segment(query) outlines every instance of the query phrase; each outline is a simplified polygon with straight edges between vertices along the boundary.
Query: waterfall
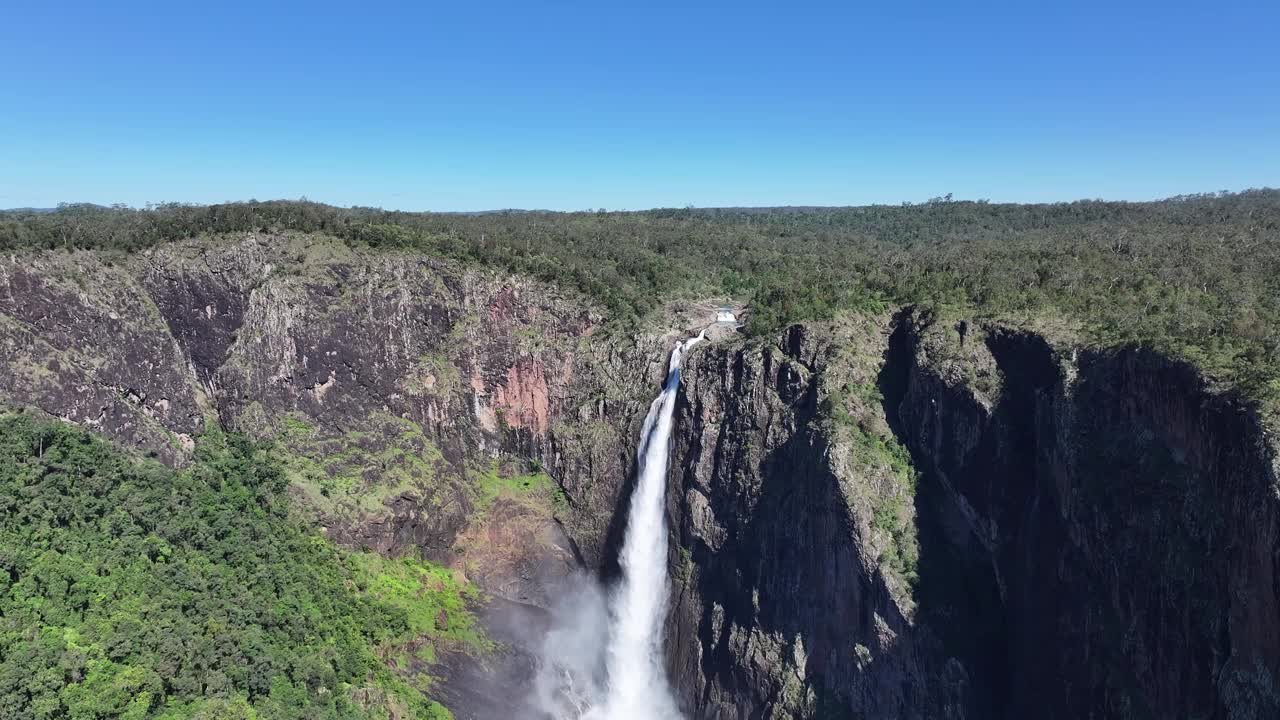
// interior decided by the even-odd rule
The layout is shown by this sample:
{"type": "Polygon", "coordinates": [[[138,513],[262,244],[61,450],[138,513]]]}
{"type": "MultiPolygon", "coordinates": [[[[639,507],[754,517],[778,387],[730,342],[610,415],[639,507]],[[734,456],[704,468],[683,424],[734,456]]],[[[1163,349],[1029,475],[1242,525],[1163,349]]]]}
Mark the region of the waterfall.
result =
{"type": "Polygon", "coordinates": [[[653,402],[643,424],[638,451],[638,478],[631,498],[626,533],[620,557],[622,577],[611,598],[609,642],[606,661],[608,686],[603,707],[588,717],[606,720],[673,720],[679,716],[663,667],[662,638],[669,584],[667,573],[667,534],[665,526],[665,493],[675,401],[680,381],[681,364],[684,354],[704,336],[700,335],[678,344],[671,354],[667,376],[661,392],[653,402]]]}
{"type": "Polygon", "coordinates": [[[682,360],[687,351],[704,338],[705,332],[675,345],[661,393],[655,398],[643,423],[637,452],[638,476],[629,504],[627,527],[619,559],[623,575],[606,600],[601,594],[584,590],[567,605],[576,621],[556,628],[549,635],[538,680],[538,704],[550,717],[589,720],[679,720],[680,716],[665,674],[662,648],[663,628],[669,591],[667,568],[668,543],[665,522],[665,493],[675,401],[680,382],[682,360]],[[603,657],[604,678],[597,677],[588,669],[594,657],[603,657]],[[604,615],[607,601],[607,632],[596,635],[594,617],[604,615]],[[598,639],[599,655],[592,652],[593,639],[598,639]]]}

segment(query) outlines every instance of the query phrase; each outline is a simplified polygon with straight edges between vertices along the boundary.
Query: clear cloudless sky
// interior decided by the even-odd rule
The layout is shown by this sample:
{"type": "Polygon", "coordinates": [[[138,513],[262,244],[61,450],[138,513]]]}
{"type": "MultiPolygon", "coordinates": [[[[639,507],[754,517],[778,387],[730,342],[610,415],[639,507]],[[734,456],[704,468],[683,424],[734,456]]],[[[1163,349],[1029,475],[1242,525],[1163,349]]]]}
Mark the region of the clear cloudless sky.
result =
{"type": "Polygon", "coordinates": [[[0,1],[0,207],[51,206],[64,201],[131,204],[309,197],[327,203],[418,210],[641,208],[668,206],[897,203],[940,195],[1008,201],[1155,198],[1184,193],[1280,185],[1280,1],[1264,2],[854,2],[405,2],[78,2],[0,1]]]}

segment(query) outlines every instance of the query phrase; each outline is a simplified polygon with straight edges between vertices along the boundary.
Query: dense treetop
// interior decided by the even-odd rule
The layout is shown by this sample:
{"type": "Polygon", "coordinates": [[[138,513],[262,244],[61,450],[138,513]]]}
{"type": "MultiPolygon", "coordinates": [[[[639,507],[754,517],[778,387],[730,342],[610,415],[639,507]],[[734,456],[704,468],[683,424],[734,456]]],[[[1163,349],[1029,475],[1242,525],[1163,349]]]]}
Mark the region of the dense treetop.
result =
{"type": "Polygon", "coordinates": [[[416,561],[340,550],[290,513],[285,476],[269,448],[216,432],[201,438],[193,466],[179,471],[132,457],[80,429],[19,414],[0,415],[0,701],[0,716],[7,720],[189,718],[208,720],[369,720],[392,717],[448,718],[448,712],[422,695],[430,680],[415,669],[431,661],[436,646],[483,652],[487,647],[467,609],[471,594],[447,570],[416,561]]]}
{"type": "Polygon", "coordinates": [[[842,309],[911,304],[978,317],[1061,319],[1077,327],[1085,339],[1102,344],[1143,343],[1190,358],[1216,378],[1245,387],[1254,398],[1280,395],[1280,190],[1255,190],[1181,197],[1144,203],[1090,201],[1037,205],[996,204],[939,198],[917,205],[834,208],[664,209],[641,212],[504,212],[468,214],[390,212],[366,208],[341,209],[308,202],[253,202],[208,206],[162,205],[143,210],[67,204],[52,212],[14,211],[0,214],[0,250],[82,248],[128,252],[198,235],[281,229],[330,234],[354,245],[415,250],[529,274],[580,290],[604,306],[616,327],[628,326],[673,296],[730,295],[749,300],[754,310],[749,330],[761,332],[791,321],[825,318],[842,309]]]}

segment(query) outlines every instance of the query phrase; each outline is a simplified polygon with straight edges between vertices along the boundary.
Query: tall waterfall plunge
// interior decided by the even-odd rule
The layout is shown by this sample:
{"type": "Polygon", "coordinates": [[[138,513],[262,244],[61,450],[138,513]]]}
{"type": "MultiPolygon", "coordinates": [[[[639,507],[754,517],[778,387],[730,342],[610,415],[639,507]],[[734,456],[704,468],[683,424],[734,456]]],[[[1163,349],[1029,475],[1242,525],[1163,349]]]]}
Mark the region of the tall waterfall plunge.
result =
{"type": "Polygon", "coordinates": [[[705,337],[701,334],[678,344],[672,353],[662,391],[652,404],[643,424],[638,449],[638,478],[630,501],[627,529],[619,558],[623,576],[606,599],[588,589],[573,599],[565,620],[572,625],[552,632],[544,654],[544,668],[555,669],[555,702],[561,717],[579,717],[583,720],[677,720],[680,716],[663,668],[663,624],[669,592],[667,572],[667,534],[665,524],[665,493],[675,401],[680,382],[682,360],[687,351],[705,337]],[[594,654],[606,666],[603,678],[582,663],[583,635],[599,629],[589,606],[608,602],[607,632],[597,636],[604,644],[594,654]]]}
{"type": "Polygon", "coordinates": [[[643,424],[638,452],[639,475],[630,503],[627,528],[620,558],[622,578],[612,599],[611,620],[607,662],[608,687],[603,716],[609,720],[669,720],[678,716],[664,672],[662,651],[663,623],[669,591],[667,572],[667,534],[665,526],[665,491],[675,401],[680,381],[683,355],[704,336],[700,335],[678,345],[672,352],[667,377],[660,395],[655,399],[643,424]]]}

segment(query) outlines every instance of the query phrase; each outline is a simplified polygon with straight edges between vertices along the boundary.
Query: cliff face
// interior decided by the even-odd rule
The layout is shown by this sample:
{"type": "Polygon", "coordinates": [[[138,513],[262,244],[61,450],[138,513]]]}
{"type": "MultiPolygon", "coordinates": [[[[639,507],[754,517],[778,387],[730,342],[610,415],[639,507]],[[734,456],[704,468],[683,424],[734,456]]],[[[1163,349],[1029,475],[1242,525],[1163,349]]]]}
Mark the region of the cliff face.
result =
{"type": "MultiPolygon", "coordinates": [[[[671,678],[695,718],[1263,718],[1280,716],[1280,548],[1276,454],[1251,410],[1209,387],[1193,369],[1149,352],[1091,350],[1026,330],[904,314],[799,326],[765,339],[724,338],[694,348],[679,396],[668,498],[673,594],[667,640],[671,678]]],[[[459,717],[508,717],[527,691],[534,647],[558,582],[578,566],[611,574],[623,532],[639,424],[663,376],[671,343],[697,320],[672,320],[670,332],[610,338],[578,300],[544,284],[406,255],[359,252],[321,237],[260,235],[166,246],[132,258],[57,253],[0,259],[0,400],[75,421],[174,465],[186,462],[196,438],[210,422],[279,439],[298,503],[338,541],[387,553],[415,552],[458,569],[492,595],[485,623],[510,650],[496,659],[442,658],[443,693],[459,717]]]]}
{"type": "Polygon", "coordinates": [[[89,254],[10,257],[0,260],[0,349],[5,360],[0,366],[0,394],[11,403],[36,408],[104,433],[126,446],[145,448],[172,463],[189,456],[193,436],[203,429],[203,416],[210,411],[208,399],[190,372],[181,347],[169,333],[151,298],[128,271],[89,254]]]}
{"type": "Polygon", "coordinates": [[[669,641],[673,678],[697,717],[1259,718],[1280,716],[1280,538],[1276,533],[1280,500],[1274,451],[1257,416],[1230,395],[1213,391],[1193,368],[1150,352],[1090,350],[999,324],[945,323],[907,313],[894,323],[854,322],[833,328],[797,327],[768,344],[704,348],[689,364],[671,481],[672,573],[677,579],[669,641]],[[895,482],[893,447],[905,443],[917,472],[912,507],[898,513],[917,533],[900,533],[889,518],[905,484],[895,482]]]}
{"type": "Polygon", "coordinates": [[[935,628],[972,671],[975,707],[989,717],[1169,717],[1260,718],[1280,715],[1280,598],[1276,581],[1280,560],[1276,457],[1256,416],[1229,396],[1212,392],[1193,369],[1149,352],[1054,348],[1039,335],[997,327],[928,325],[906,319],[889,362],[900,367],[901,382],[890,404],[927,479],[918,497],[921,534],[920,618],[935,628]]]}
{"type": "Polygon", "coordinates": [[[616,498],[602,495],[597,477],[615,494],[628,467],[627,424],[647,398],[636,369],[662,362],[656,357],[640,362],[606,344],[589,344],[599,322],[581,303],[527,279],[469,270],[414,256],[355,252],[331,240],[298,235],[257,235],[231,241],[200,241],[164,247],[122,260],[94,253],[50,253],[0,261],[0,397],[9,405],[30,407],[89,427],[171,464],[186,462],[196,437],[210,423],[282,439],[298,498],[337,540],[390,553],[417,551],[439,561],[466,565],[511,599],[546,602],[539,575],[551,557],[560,576],[578,563],[571,543],[547,503],[518,502],[499,490],[505,479],[531,473],[543,459],[563,488],[560,519],[581,538],[587,559],[596,559],[616,498]],[[466,563],[465,552],[482,553],[484,562],[466,563]],[[629,382],[613,381],[623,366],[629,382]]]}
{"type": "Polygon", "coordinates": [[[947,659],[929,629],[915,625],[906,577],[885,556],[915,542],[909,535],[893,537],[893,522],[875,520],[891,510],[904,514],[893,521],[911,522],[911,507],[894,503],[910,489],[897,482],[888,453],[864,452],[893,442],[876,404],[842,396],[843,387],[873,387],[887,334],[883,324],[868,320],[830,331],[796,326],[774,342],[703,349],[691,362],[684,386],[670,502],[678,549],[673,561],[677,595],[668,639],[676,684],[697,718],[866,717],[946,718],[963,716],[964,667],[947,659]]]}

